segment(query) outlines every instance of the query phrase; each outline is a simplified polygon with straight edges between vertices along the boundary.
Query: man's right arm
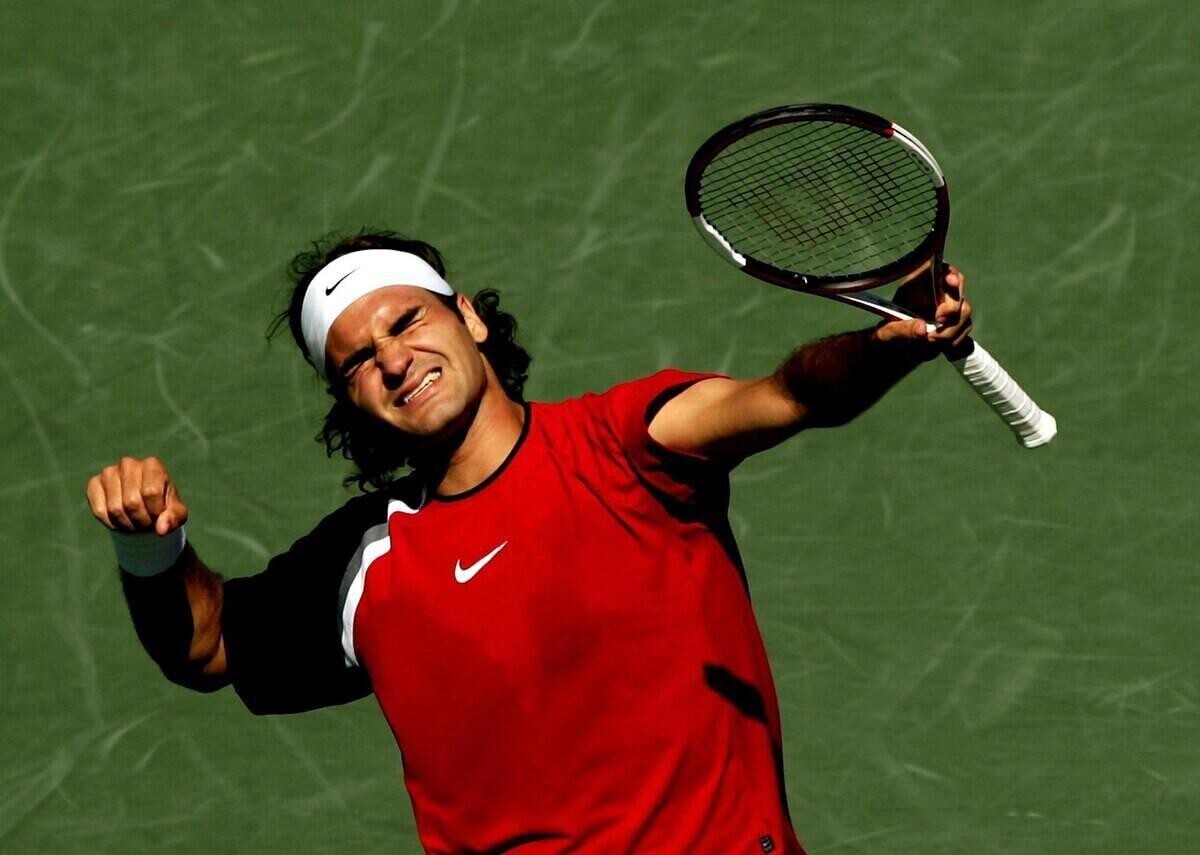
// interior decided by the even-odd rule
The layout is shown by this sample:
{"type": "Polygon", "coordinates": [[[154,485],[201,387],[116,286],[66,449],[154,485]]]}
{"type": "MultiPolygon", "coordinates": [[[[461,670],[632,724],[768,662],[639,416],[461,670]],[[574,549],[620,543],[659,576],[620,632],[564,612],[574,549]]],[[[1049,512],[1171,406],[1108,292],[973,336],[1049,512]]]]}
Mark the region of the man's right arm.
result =
{"type": "Polygon", "coordinates": [[[113,533],[124,590],[137,635],[150,655],[170,680],[197,691],[213,691],[231,683],[246,706],[257,714],[291,713],[351,702],[372,692],[366,671],[349,663],[343,646],[342,609],[345,576],[361,555],[362,538],[386,519],[386,496],[374,494],[354,499],[321,521],[311,532],[271,560],[262,572],[226,581],[206,567],[186,541],[182,528],[188,513],[164,466],[156,458],[124,458],[89,480],[87,491],[93,515],[113,533]]]}
{"type": "MultiPolygon", "coordinates": [[[[221,625],[223,597],[223,579],[208,569],[188,544],[166,568],[147,574],[147,566],[122,567],[122,584],[134,625],[143,646],[170,680],[198,691],[213,691],[229,683],[221,625]]],[[[142,459],[123,457],[119,463],[106,467],[87,483],[87,496],[93,515],[110,530],[126,537],[127,553],[154,554],[155,550],[171,549],[169,544],[180,537],[188,512],[161,461],[153,457],[142,459]]],[[[169,551],[163,561],[170,561],[169,551]]]]}

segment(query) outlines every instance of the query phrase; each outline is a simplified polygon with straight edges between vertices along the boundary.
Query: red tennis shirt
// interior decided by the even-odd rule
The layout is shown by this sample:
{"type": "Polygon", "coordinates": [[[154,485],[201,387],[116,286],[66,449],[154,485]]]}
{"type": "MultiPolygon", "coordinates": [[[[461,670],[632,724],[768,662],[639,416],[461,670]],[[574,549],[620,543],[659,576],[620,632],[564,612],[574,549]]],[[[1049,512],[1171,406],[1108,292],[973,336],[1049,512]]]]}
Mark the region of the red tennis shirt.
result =
{"type": "Polygon", "coordinates": [[[801,853],[787,815],[782,776],[780,724],[775,690],[727,516],[728,469],[702,458],[670,451],[649,438],[648,423],[665,400],[705,376],[672,370],[560,403],[529,405],[521,438],[500,469],[474,490],[452,497],[427,496],[414,478],[385,495],[353,500],[259,576],[228,581],[224,622],[231,675],[240,694],[257,712],[289,711],[348,700],[373,690],[398,743],[421,842],[428,852],[617,853],[801,853]],[[313,621],[331,649],[335,625],[342,649],[314,654],[312,670],[292,674],[277,661],[289,646],[250,628],[256,611],[281,597],[313,621]],[[335,579],[311,565],[319,555],[337,562],[335,579]]]}

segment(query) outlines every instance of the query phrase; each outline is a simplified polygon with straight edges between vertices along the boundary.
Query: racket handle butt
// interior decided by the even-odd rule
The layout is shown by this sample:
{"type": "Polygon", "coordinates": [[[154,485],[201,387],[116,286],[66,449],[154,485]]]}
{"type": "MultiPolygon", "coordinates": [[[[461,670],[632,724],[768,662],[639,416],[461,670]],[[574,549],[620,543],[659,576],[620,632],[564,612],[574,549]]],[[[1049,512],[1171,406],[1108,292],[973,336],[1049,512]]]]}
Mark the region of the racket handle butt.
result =
{"type": "Polygon", "coordinates": [[[1042,410],[991,355],[976,342],[970,341],[967,346],[949,355],[951,363],[971,386],[1014,433],[1019,443],[1026,448],[1035,448],[1049,443],[1057,434],[1057,422],[1053,415],[1042,410]]]}
{"type": "Polygon", "coordinates": [[[1041,411],[1040,416],[1034,423],[1030,425],[1027,434],[1017,433],[1017,438],[1021,445],[1027,448],[1035,448],[1049,443],[1057,434],[1057,423],[1055,417],[1049,413],[1041,411]]]}

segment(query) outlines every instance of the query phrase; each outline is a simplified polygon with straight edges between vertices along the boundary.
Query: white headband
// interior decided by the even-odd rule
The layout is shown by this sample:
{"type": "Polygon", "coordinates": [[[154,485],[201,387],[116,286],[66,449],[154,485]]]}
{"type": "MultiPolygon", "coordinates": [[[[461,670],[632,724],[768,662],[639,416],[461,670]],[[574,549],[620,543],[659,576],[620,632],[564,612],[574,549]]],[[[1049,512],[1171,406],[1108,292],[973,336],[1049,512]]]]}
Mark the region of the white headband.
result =
{"type": "Polygon", "coordinates": [[[453,296],[453,289],[428,263],[414,254],[390,249],[369,249],[351,252],[334,259],[319,271],[309,284],[301,309],[301,329],[311,362],[321,375],[325,377],[325,346],[330,328],[343,311],[359,298],[375,290],[395,285],[409,285],[447,296],[453,296]]]}

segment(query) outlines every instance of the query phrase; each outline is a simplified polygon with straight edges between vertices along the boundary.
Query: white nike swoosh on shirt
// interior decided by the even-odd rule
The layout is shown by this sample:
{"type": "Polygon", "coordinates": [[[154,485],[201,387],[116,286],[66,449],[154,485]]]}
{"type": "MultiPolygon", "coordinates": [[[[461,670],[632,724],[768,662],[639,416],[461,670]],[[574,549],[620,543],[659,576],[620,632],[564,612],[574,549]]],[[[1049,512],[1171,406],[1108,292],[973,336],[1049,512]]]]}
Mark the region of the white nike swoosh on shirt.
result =
{"type": "Polygon", "coordinates": [[[457,560],[454,573],[457,583],[465,583],[469,581],[494,557],[507,545],[507,541],[505,541],[475,563],[464,569],[457,560]]]}

